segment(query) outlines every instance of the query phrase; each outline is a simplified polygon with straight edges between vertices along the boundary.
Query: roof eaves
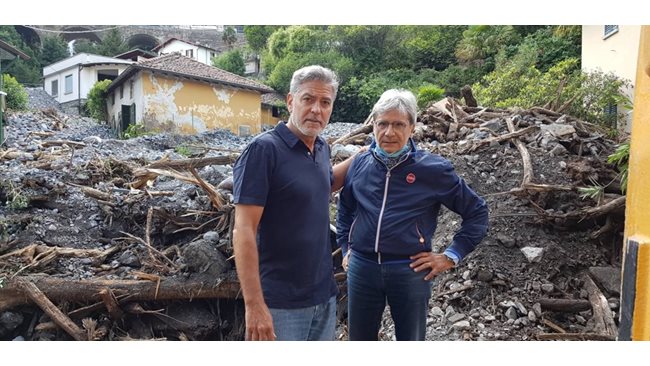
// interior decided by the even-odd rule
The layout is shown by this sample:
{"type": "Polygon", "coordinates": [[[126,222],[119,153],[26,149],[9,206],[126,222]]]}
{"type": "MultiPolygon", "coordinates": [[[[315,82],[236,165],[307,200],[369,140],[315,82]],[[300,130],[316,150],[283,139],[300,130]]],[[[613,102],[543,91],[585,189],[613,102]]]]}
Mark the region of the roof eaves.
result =
{"type": "Polygon", "coordinates": [[[269,88],[263,88],[225,81],[217,79],[206,77],[185,73],[173,71],[166,70],[157,68],[138,65],[139,68],[145,70],[161,74],[168,74],[174,76],[181,77],[203,81],[212,84],[216,84],[225,85],[242,89],[252,90],[257,91],[262,93],[266,93],[273,92],[273,90],[269,88]]]}

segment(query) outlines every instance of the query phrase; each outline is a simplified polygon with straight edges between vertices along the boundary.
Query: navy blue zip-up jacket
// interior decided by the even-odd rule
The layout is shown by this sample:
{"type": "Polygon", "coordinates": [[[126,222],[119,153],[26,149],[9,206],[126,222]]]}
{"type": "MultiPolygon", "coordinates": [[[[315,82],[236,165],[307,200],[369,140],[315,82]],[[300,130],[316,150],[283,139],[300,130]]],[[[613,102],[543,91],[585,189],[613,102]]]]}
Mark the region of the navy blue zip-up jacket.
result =
{"type": "Polygon", "coordinates": [[[350,247],[359,252],[409,256],[424,251],[431,251],[431,241],[436,229],[439,210],[441,204],[462,216],[462,225],[445,251],[460,260],[473,250],[486,234],[488,226],[488,209],[486,203],[455,172],[450,162],[440,156],[416,149],[415,143],[409,138],[411,149],[407,158],[389,171],[384,163],[373,155],[374,141],[367,151],[357,156],[349,168],[339,200],[337,218],[337,241],[345,256],[350,247]]]}

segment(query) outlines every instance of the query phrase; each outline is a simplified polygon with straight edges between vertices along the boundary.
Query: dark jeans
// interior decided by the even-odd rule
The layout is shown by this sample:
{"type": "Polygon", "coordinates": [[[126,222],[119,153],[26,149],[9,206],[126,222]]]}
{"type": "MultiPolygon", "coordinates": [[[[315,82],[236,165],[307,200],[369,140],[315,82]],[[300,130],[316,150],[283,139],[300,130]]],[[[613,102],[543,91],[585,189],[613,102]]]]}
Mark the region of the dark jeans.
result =
{"type": "Polygon", "coordinates": [[[431,296],[431,282],[424,280],[425,272],[414,272],[409,266],[411,260],[391,261],[380,264],[363,257],[353,251],[350,258],[347,277],[348,285],[348,320],[349,340],[353,341],[360,340],[364,341],[377,340],[381,318],[387,302],[395,325],[396,340],[424,340],[426,332],[426,321],[428,310],[428,303],[431,296]]]}

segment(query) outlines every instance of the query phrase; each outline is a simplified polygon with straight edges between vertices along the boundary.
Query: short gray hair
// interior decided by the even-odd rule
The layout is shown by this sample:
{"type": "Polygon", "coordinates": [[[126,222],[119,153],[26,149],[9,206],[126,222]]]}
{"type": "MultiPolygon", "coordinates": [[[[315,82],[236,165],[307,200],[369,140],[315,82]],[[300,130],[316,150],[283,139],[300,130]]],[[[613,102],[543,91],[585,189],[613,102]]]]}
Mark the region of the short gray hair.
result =
{"type": "Polygon", "coordinates": [[[372,109],[371,116],[373,120],[379,115],[395,110],[397,110],[408,115],[410,124],[414,125],[417,119],[417,105],[416,98],[412,92],[404,89],[389,89],[383,93],[372,109]]]}
{"type": "Polygon", "coordinates": [[[338,77],[334,71],[319,65],[311,65],[302,68],[294,72],[290,84],[290,93],[293,95],[297,94],[301,86],[305,83],[311,81],[320,81],[330,85],[332,87],[334,100],[336,99],[339,83],[338,77]]]}

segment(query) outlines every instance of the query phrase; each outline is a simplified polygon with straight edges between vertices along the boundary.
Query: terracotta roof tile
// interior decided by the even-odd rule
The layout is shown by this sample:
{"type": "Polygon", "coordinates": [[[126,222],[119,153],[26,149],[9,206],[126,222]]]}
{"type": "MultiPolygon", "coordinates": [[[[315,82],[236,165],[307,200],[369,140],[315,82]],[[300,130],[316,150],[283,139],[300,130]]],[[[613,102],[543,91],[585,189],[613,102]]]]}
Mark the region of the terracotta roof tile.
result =
{"type": "Polygon", "coordinates": [[[261,83],[226,71],[215,67],[210,66],[177,53],[171,53],[165,55],[146,60],[141,61],[133,65],[135,68],[163,72],[167,72],[188,77],[197,77],[209,81],[226,84],[233,86],[257,90],[263,93],[273,93],[273,89],[261,83]]]}

